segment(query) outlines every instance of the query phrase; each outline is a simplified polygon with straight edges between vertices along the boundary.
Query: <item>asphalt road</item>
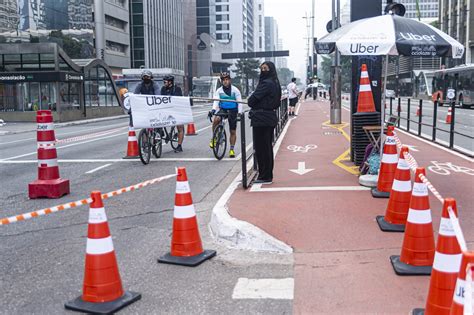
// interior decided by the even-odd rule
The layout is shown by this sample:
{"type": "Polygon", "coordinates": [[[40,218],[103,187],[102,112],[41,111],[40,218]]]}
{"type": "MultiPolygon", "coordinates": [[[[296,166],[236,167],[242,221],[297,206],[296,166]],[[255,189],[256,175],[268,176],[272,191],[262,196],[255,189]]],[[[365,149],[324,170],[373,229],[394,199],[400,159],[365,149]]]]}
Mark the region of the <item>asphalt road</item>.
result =
{"type": "MultiPolygon", "coordinates": [[[[232,292],[239,278],[293,278],[292,256],[261,254],[231,250],[216,244],[210,236],[207,226],[213,205],[240,171],[240,145],[236,147],[237,159],[215,160],[208,145],[211,134],[207,113],[209,106],[195,106],[193,110],[198,136],[185,137],[184,152],[175,154],[168,145],[164,146],[161,160],[152,158],[152,162],[145,166],[138,160],[123,160],[127,145],[127,118],[61,128],[56,131],[57,140],[86,135],[87,139],[57,145],[61,177],[71,181],[71,194],[57,200],[44,199],[28,200],[27,185],[37,177],[35,132],[0,136],[0,172],[3,184],[0,193],[0,217],[6,217],[88,197],[92,190],[99,190],[104,193],[153,178],[174,173],[176,166],[186,166],[205,249],[217,249],[219,255],[196,268],[189,268],[158,264],[155,259],[169,251],[175,190],[175,183],[173,179],[104,201],[124,288],[142,293],[142,300],[124,309],[122,314],[223,314],[248,314],[252,313],[287,314],[292,310],[292,300],[258,299],[232,299],[232,292]],[[96,137],[91,135],[111,131],[96,137]]],[[[0,227],[1,272],[0,279],[0,314],[56,314],[71,313],[64,310],[63,304],[81,294],[89,207],[84,206],[0,227]]],[[[251,130],[247,125],[247,135],[251,130]]]]}
{"type": "MultiPolygon", "coordinates": [[[[474,153],[474,142],[472,138],[474,135],[474,109],[468,109],[456,107],[454,121],[454,147],[458,150],[473,155],[474,153]]],[[[419,126],[419,116],[416,115],[419,105],[419,100],[410,100],[410,109],[408,109],[408,98],[401,99],[400,126],[402,129],[407,130],[408,112],[410,113],[409,118],[409,131],[417,135],[419,126]]],[[[450,139],[450,124],[446,123],[446,118],[448,111],[448,106],[440,106],[437,108],[436,127],[436,142],[448,146],[450,139]]],[[[433,132],[434,114],[434,105],[432,101],[427,100],[423,100],[422,107],[421,133],[423,137],[431,141],[433,132]]],[[[392,115],[397,116],[398,99],[392,100],[392,115]]],[[[390,101],[387,100],[386,118],[388,119],[390,112],[390,101]]],[[[343,106],[349,108],[350,104],[348,99],[343,99],[343,106]]]]}

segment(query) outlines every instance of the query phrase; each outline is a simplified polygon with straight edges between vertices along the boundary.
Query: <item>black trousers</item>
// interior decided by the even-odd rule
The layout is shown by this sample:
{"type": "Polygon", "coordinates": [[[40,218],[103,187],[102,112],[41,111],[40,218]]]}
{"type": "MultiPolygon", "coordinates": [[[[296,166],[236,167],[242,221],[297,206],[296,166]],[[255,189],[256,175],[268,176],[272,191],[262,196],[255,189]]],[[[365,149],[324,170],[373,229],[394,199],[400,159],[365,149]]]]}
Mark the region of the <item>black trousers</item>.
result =
{"type": "Polygon", "coordinates": [[[272,139],[273,140],[274,127],[253,127],[253,133],[255,153],[256,154],[258,169],[259,174],[258,179],[269,180],[273,180],[273,167],[274,165],[272,139]]]}

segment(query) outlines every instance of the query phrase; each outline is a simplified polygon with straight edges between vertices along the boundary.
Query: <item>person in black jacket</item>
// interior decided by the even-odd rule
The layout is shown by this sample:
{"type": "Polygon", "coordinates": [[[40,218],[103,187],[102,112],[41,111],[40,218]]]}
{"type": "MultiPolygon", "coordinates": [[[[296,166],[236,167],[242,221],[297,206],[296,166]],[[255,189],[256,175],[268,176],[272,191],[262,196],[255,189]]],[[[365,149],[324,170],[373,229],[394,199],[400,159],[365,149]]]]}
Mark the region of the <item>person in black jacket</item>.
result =
{"type": "MultiPolygon", "coordinates": [[[[180,96],[184,96],[180,87],[174,85],[174,76],[170,75],[166,75],[163,79],[164,85],[161,89],[161,95],[180,96]]],[[[179,125],[177,126],[178,136],[178,145],[175,150],[176,153],[183,152],[182,145],[184,138],[184,125],[179,125]]]]}
{"type": "Polygon", "coordinates": [[[249,115],[253,129],[255,154],[256,154],[259,175],[255,183],[266,184],[271,184],[273,180],[273,166],[274,164],[272,140],[273,142],[274,129],[278,122],[278,119],[275,110],[281,105],[281,87],[277,75],[275,66],[272,62],[266,61],[260,67],[261,72],[258,84],[255,91],[248,99],[248,104],[251,109],[249,115]]]}

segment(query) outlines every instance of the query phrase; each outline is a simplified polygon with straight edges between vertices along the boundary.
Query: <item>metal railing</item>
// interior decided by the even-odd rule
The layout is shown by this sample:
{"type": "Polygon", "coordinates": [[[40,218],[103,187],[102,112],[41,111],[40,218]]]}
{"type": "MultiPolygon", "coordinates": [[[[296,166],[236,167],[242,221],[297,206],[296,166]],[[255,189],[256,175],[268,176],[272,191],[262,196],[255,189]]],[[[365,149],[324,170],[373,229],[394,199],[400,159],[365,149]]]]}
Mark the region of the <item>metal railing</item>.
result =
{"type": "MultiPolygon", "coordinates": [[[[241,146],[242,154],[241,152],[242,172],[242,185],[244,189],[248,188],[253,178],[256,174],[258,170],[256,160],[254,147],[252,145],[252,151],[248,156],[246,149],[247,144],[246,133],[245,126],[246,128],[246,115],[248,115],[248,110],[240,114],[239,115],[240,126],[241,136],[241,146]],[[247,163],[250,158],[253,158],[253,165],[250,171],[247,167],[247,163]]],[[[274,131],[273,146],[283,131],[288,121],[288,106],[289,100],[286,96],[281,99],[281,103],[280,107],[276,111],[278,121],[277,125],[274,131]]],[[[252,137],[253,139],[253,132],[252,137]]]]}
{"type": "Polygon", "coordinates": [[[385,122],[389,116],[394,116],[398,118],[397,127],[419,137],[436,143],[450,149],[473,158],[472,147],[474,136],[474,121],[471,117],[468,109],[460,109],[455,107],[455,103],[449,104],[448,110],[451,109],[451,117],[450,121],[446,117],[448,113],[440,112],[438,101],[432,102],[427,100],[419,99],[389,98],[389,111],[386,115],[385,122]],[[466,110],[465,115],[461,116],[457,119],[456,112],[460,110],[466,110]],[[471,135],[463,131],[467,129],[471,129],[471,135]],[[444,113],[444,116],[439,115],[444,113]]]}

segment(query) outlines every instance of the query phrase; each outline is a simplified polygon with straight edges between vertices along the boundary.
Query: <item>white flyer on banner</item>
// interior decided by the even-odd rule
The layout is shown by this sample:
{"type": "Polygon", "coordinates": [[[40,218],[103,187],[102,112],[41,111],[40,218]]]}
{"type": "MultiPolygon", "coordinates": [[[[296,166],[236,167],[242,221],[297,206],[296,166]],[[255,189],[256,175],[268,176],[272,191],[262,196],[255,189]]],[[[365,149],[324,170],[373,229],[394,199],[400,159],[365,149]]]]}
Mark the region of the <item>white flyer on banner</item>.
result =
{"type": "Polygon", "coordinates": [[[133,124],[135,128],[155,128],[168,127],[193,123],[193,118],[189,97],[149,95],[142,95],[132,94],[129,96],[132,112],[133,124]]]}

